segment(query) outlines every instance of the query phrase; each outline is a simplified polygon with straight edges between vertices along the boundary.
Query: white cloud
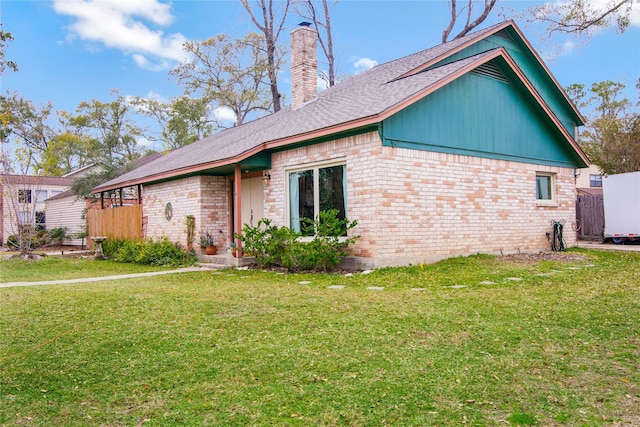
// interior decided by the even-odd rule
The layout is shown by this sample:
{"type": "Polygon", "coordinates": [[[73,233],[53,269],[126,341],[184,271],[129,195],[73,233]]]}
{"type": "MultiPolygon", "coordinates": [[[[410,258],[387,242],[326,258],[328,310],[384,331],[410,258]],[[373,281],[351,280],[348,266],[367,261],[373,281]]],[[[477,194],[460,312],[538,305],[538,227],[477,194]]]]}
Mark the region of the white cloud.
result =
{"type": "Polygon", "coordinates": [[[76,19],[69,27],[73,36],[83,40],[102,44],[109,48],[118,49],[131,55],[136,64],[142,68],[158,71],[169,67],[169,61],[182,61],[186,56],[181,46],[187,39],[179,33],[165,35],[163,31],[153,28],[170,24],[173,18],[170,12],[170,5],[154,0],[55,0],[53,5],[56,12],[63,15],[68,15],[76,19]]]}
{"type": "Polygon", "coordinates": [[[318,91],[322,91],[328,88],[329,86],[328,76],[328,72],[324,70],[322,70],[318,73],[317,80],[317,89],[318,91]]]}
{"type": "Polygon", "coordinates": [[[353,57],[352,60],[354,63],[355,73],[357,74],[372,68],[378,65],[378,61],[368,58],[363,58],[353,57]]]}
{"type": "Polygon", "coordinates": [[[566,40],[560,47],[559,49],[558,56],[567,56],[571,55],[576,47],[576,43],[574,41],[570,40],[566,40]]]}
{"type": "Polygon", "coordinates": [[[147,140],[149,139],[142,137],[138,137],[140,138],[136,139],[136,143],[138,146],[145,147],[149,147],[154,145],[155,144],[153,141],[147,140]]]}
{"type": "Polygon", "coordinates": [[[151,71],[161,71],[169,68],[168,62],[163,60],[156,63],[153,63],[147,59],[144,55],[137,53],[131,55],[134,61],[140,68],[145,69],[151,71]]]}
{"type": "Polygon", "coordinates": [[[231,108],[224,106],[220,106],[215,109],[213,114],[216,120],[226,122],[230,122],[234,123],[237,122],[237,118],[235,114],[231,108]]]}

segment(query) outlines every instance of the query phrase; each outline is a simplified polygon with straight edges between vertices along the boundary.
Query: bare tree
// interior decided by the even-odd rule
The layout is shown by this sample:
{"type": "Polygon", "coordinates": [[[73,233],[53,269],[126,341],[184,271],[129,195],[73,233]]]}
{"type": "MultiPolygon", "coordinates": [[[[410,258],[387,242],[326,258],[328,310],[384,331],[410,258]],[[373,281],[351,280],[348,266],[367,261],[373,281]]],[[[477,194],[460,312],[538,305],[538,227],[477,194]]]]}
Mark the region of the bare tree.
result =
{"type": "Polygon", "coordinates": [[[3,219],[2,224],[3,229],[0,233],[12,249],[17,249],[21,256],[27,256],[32,250],[32,244],[37,231],[35,226],[37,214],[36,205],[38,201],[37,193],[41,186],[41,177],[26,174],[29,164],[20,165],[22,170],[18,171],[12,170],[11,165],[17,162],[10,162],[9,156],[3,150],[0,154],[0,203],[3,207],[2,211],[3,219]],[[11,236],[4,236],[5,231],[9,232],[11,236]]]}
{"type": "Polygon", "coordinates": [[[256,26],[263,34],[267,54],[268,68],[268,76],[273,103],[273,109],[275,113],[281,109],[281,96],[278,87],[277,75],[281,65],[281,61],[282,57],[278,54],[277,42],[284,25],[288,12],[291,0],[286,0],[283,2],[283,11],[278,23],[274,7],[275,0],[255,0],[253,1],[259,10],[255,13],[251,0],[240,0],[240,1],[250,16],[253,22],[256,26]]]}
{"type": "Polygon", "coordinates": [[[616,29],[620,32],[624,32],[630,25],[630,15],[634,7],[640,7],[640,0],[609,0],[605,2],[596,2],[585,0],[572,0],[564,2],[549,2],[532,8],[527,11],[527,22],[537,21],[547,24],[546,37],[548,38],[555,33],[566,34],[589,37],[598,29],[615,25],[616,29]]]}
{"type": "Polygon", "coordinates": [[[201,97],[213,101],[220,107],[228,107],[235,113],[237,126],[242,124],[251,113],[266,113],[273,107],[263,80],[268,76],[270,67],[263,48],[263,37],[256,33],[249,33],[241,39],[231,40],[226,34],[221,34],[202,42],[186,42],[184,48],[190,55],[191,59],[177,66],[170,73],[178,78],[179,83],[185,87],[186,94],[200,93],[201,97]]]}
{"type": "Polygon", "coordinates": [[[451,40],[452,40],[462,37],[485,21],[496,4],[497,0],[483,0],[484,6],[482,12],[474,19],[473,9],[474,3],[476,3],[480,0],[467,0],[465,5],[458,9],[458,5],[457,0],[449,0],[450,20],[448,27],[443,30],[442,37],[442,42],[444,43],[450,40],[449,38],[460,17],[464,14],[466,15],[464,26],[451,40]]]}
{"type": "Polygon", "coordinates": [[[333,51],[333,46],[332,29],[330,15],[330,11],[338,2],[338,0],[334,0],[330,2],[327,0],[320,0],[322,9],[321,13],[322,15],[319,19],[313,0],[298,0],[295,4],[297,13],[303,18],[310,20],[318,31],[318,39],[327,61],[327,65],[328,69],[326,74],[321,70],[321,76],[327,83],[329,87],[335,85],[336,76],[335,65],[335,59],[333,51]],[[322,34],[321,29],[325,32],[322,34]]]}

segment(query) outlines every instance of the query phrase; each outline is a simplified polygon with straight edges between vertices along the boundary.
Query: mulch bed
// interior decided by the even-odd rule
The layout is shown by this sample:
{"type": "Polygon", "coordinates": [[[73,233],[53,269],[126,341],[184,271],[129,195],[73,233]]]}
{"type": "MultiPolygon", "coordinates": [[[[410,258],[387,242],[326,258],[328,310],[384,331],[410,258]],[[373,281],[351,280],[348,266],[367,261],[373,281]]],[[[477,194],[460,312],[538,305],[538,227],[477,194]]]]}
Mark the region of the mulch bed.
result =
{"type": "Polygon", "coordinates": [[[558,261],[563,262],[588,260],[588,255],[578,253],[556,252],[540,252],[538,253],[522,253],[506,255],[498,257],[498,260],[514,262],[526,262],[549,261],[558,261]]]}

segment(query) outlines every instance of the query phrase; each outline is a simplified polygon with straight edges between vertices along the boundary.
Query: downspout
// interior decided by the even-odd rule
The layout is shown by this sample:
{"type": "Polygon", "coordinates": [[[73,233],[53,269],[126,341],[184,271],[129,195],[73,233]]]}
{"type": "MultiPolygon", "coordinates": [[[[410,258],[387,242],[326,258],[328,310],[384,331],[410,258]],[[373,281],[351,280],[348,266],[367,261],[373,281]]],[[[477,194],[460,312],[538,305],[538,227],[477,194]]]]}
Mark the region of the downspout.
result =
{"type": "MultiPolygon", "coordinates": [[[[241,166],[239,163],[235,165],[234,178],[234,230],[239,234],[242,229],[242,217],[241,202],[242,190],[241,179],[242,181],[241,172],[241,166]]],[[[242,243],[239,238],[235,238],[234,242],[237,250],[237,257],[240,258],[242,257],[242,243]]]]}

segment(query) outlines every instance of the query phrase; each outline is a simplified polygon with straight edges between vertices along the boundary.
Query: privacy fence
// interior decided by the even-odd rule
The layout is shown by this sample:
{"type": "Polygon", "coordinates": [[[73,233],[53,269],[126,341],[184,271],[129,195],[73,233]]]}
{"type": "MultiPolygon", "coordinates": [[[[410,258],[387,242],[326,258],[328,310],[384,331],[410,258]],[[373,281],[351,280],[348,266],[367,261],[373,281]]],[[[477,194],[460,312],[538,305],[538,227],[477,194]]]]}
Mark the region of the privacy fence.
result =
{"type": "Polygon", "coordinates": [[[109,238],[132,239],[139,240],[143,238],[143,228],[142,205],[134,205],[114,208],[100,209],[91,209],[87,211],[87,224],[89,237],[98,236],[106,236],[109,238]]]}
{"type": "Polygon", "coordinates": [[[604,208],[602,195],[585,194],[577,195],[576,208],[576,218],[580,227],[578,239],[600,239],[603,237],[604,225],[604,208]]]}

